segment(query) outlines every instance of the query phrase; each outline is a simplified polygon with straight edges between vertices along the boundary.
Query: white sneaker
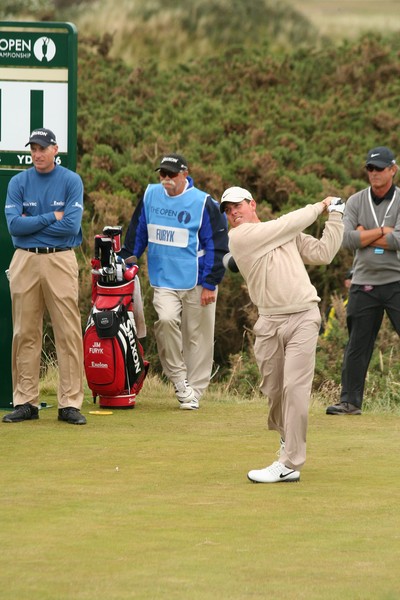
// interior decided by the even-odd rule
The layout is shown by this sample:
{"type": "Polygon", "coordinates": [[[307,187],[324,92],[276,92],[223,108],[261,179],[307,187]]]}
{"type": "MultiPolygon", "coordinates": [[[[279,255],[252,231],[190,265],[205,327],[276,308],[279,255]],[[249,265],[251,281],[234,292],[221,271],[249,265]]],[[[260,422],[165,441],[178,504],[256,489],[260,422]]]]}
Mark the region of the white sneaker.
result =
{"type": "Polygon", "coordinates": [[[199,409],[199,401],[198,399],[194,397],[191,401],[187,402],[181,402],[180,407],[178,408],[185,410],[194,410],[199,409]]]}
{"type": "Polygon", "coordinates": [[[175,389],[175,393],[179,402],[182,403],[188,403],[195,399],[194,392],[192,388],[188,383],[186,379],[174,384],[175,389]]]}
{"type": "Polygon", "coordinates": [[[265,483],[288,482],[296,482],[300,480],[300,472],[286,467],[283,463],[276,461],[271,465],[263,469],[250,471],[247,476],[250,481],[257,483],[265,483]]]}

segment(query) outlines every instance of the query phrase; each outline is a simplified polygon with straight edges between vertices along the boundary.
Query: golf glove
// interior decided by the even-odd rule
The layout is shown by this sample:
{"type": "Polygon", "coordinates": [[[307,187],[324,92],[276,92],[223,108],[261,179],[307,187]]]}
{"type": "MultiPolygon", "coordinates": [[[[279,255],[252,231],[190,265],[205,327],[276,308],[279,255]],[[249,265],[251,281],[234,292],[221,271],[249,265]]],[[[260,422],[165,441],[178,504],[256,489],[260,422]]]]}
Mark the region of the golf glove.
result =
{"type": "Polygon", "coordinates": [[[328,209],[327,209],[329,213],[334,212],[339,212],[343,215],[345,208],[345,204],[342,199],[338,197],[334,197],[331,201],[331,203],[328,207],[328,209]]]}
{"type": "Polygon", "coordinates": [[[225,269],[228,269],[233,272],[238,272],[239,270],[233,257],[231,253],[230,252],[226,254],[225,254],[222,260],[224,265],[225,269]]]}

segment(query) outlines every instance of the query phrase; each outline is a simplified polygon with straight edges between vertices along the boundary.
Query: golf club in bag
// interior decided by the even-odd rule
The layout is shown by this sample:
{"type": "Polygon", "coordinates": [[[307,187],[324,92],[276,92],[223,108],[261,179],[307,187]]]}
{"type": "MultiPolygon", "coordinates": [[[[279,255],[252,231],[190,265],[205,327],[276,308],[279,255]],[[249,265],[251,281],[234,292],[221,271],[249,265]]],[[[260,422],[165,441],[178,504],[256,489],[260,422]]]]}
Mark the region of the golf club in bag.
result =
{"type": "Polygon", "coordinates": [[[98,395],[100,408],[134,408],[136,401],[136,397],[141,389],[150,364],[144,358],[144,352],[137,336],[134,314],[134,285],[139,284],[137,275],[139,268],[136,264],[127,264],[118,254],[121,248],[122,227],[105,227],[102,234],[95,237],[94,257],[91,261],[92,267],[92,305],[84,335],[84,364],[87,382],[92,392],[94,403],[98,395]]]}

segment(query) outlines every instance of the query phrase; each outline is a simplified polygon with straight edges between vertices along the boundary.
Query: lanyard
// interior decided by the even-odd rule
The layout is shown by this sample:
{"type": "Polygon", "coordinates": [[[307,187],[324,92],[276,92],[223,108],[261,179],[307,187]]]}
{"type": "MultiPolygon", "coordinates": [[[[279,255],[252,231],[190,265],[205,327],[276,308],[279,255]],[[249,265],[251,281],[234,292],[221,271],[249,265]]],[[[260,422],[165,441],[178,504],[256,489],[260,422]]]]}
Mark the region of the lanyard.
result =
{"type": "Polygon", "coordinates": [[[381,225],[379,224],[373,204],[371,194],[370,187],[368,190],[368,197],[370,206],[376,225],[378,228],[382,228],[384,225],[385,220],[391,208],[395,198],[396,191],[395,191],[391,200],[388,206],[382,221],[381,225]]]}

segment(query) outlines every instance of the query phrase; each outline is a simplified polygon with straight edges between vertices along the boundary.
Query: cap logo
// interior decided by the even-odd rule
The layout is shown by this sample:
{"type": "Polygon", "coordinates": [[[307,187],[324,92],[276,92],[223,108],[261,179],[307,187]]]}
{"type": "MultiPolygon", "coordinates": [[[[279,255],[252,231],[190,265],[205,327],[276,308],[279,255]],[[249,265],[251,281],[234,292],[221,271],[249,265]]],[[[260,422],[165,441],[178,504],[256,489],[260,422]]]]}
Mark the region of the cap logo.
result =
{"type": "Polygon", "coordinates": [[[380,153],[375,153],[377,154],[371,154],[371,158],[373,158],[380,155],[380,153]]]}

